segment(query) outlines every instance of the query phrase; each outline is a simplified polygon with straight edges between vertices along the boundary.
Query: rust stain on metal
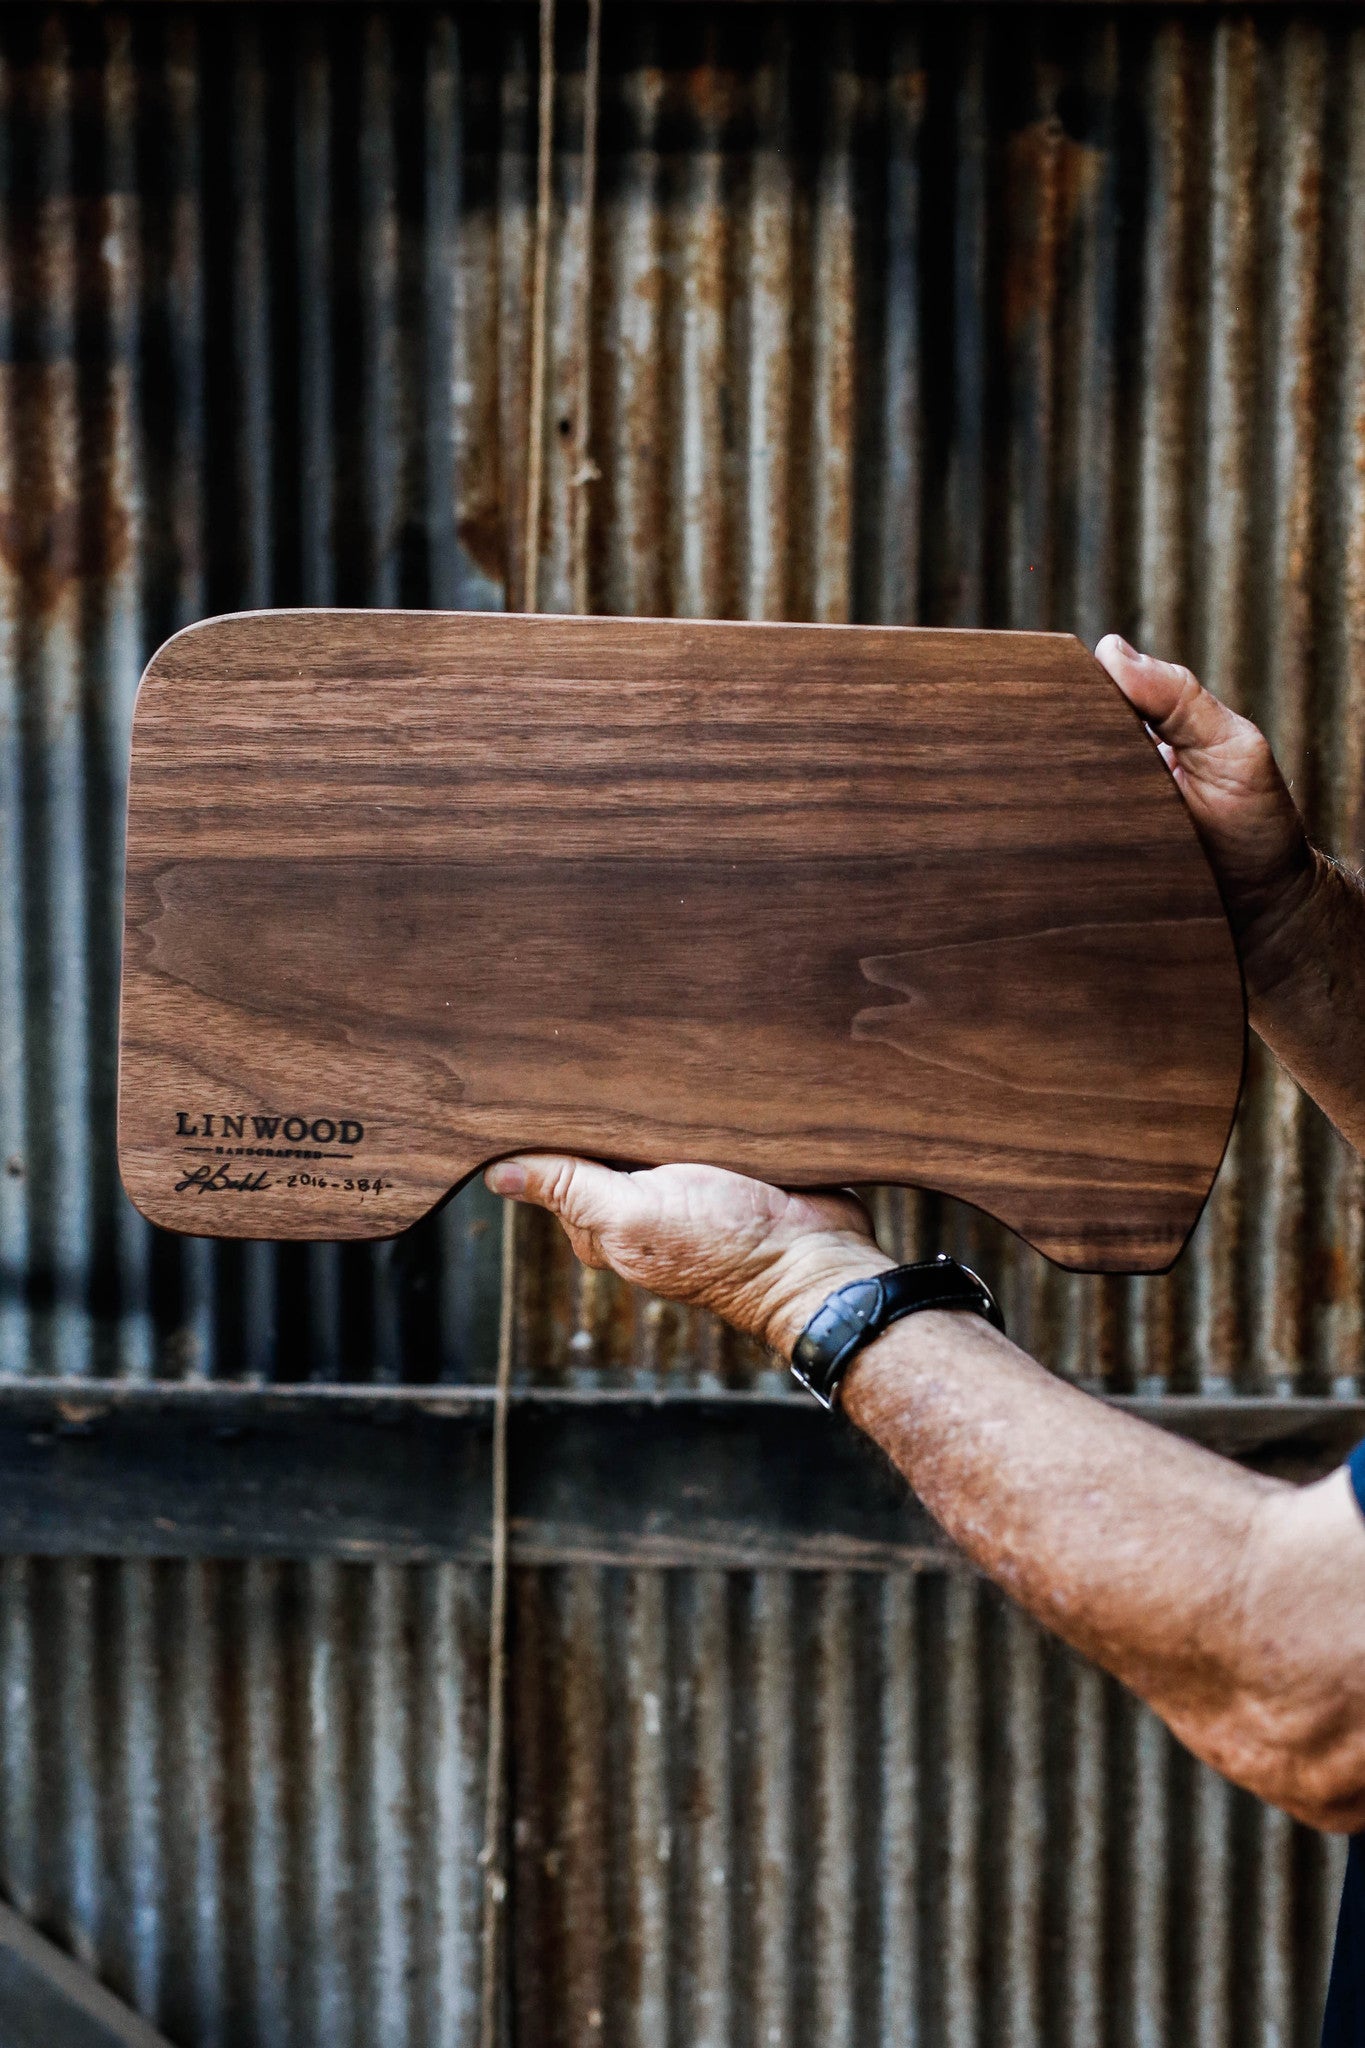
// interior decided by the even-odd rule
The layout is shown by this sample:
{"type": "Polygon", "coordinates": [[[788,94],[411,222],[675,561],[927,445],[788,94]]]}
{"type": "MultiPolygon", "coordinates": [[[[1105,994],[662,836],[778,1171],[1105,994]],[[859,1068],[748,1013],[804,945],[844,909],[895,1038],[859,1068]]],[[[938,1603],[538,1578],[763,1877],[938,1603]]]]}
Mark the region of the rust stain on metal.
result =
{"type": "Polygon", "coordinates": [[[99,586],[124,572],[132,553],[131,509],[109,488],[109,480],[85,464],[78,470],[72,459],[76,430],[73,366],[0,363],[0,414],[11,442],[11,487],[0,499],[0,563],[12,582],[9,587],[27,615],[40,617],[55,611],[76,585],[99,586]]]}
{"type": "Polygon", "coordinates": [[[504,507],[496,497],[472,500],[467,495],[455,526],[459,542],[477,568],[493,583],[506,588],[508,580],[507,545],[507,527],[504,507]]]}
{"type": "Polygon", "coordinates": [[[1084,207],[1092,203],[1107,168],[1103,152],[1067,133],[1058,115],[1048,114],[1009,136],[1005,149],[1008,191],[1021,197],[1019,230],[1010,240],[1004,276],[1003,315],[1005,337],[1014,343],[1038,320],[1050,323],[1055,314],[1061,270],[1084,207]]]}

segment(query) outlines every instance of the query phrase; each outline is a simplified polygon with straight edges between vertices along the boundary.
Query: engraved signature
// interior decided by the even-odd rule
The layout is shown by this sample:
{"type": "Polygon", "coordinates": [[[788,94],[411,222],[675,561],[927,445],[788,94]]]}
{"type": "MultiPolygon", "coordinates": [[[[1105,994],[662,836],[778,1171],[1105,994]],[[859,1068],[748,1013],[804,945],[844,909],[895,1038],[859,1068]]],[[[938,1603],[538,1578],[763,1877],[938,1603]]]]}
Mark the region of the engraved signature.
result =
{"type": "Polygon", "coordinates": [[[268,1172],[261,1170],[234,1177],[222,1163],[215,1167],[204,1165],[188,1171],[175,1185],[174,1192],[216,1193],[229,1191],[247,1193],[259,1192],[270,1186],[268,1172]]]}

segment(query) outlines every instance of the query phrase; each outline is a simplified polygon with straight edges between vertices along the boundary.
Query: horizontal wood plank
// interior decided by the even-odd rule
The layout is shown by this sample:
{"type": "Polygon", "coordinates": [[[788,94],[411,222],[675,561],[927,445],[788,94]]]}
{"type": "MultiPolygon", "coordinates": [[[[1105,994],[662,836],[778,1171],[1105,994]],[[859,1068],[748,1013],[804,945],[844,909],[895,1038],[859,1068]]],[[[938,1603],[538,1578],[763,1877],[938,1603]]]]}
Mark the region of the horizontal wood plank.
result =
{"type": "MultiPolygon", "coordinates": [[[[141,1386],[34,1381],[0,1385],[0,1553],[43,1556],[244,1557],[488,1561],[493,1397],[490,1390],[250,1389],[223,1384],[141,1386]]],[[[512,1554],[519,1563],[596,1562],[624,1565],[890,1569],[944,1562],[956,1554],[877,1450],[839,1416],[829,1417],[804,1396],[522,1391],[513,1394],[509,1422],[512,1554]]],[[[1266,1470],[1303,1478],[1331,1468],[1365,1432],[1365,1402],[1189,1399],[1122,1399],[1114,1405],[1266,1470]]]]}
{"type": "Polygon", "coordinates": [[[71,1957],[46,1938],[12,1908],[0,1902],[0,2043],[5,2048],[171,2048],[171,2043],[71,1957]]]}

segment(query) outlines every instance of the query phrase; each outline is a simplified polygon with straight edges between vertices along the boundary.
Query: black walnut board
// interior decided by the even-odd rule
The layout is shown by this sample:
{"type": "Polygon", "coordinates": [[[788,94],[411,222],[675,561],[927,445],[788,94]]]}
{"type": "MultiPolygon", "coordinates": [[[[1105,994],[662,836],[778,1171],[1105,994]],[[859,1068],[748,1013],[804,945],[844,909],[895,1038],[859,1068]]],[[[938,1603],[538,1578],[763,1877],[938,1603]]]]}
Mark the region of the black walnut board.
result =
{"type": "Polygon", "coordinates": [[[1064,1266],[1105,1271],[1163,1270],[1193,1227],[1220,1163],[1240,1087],[1246,1025],[1239,967],[1217,890],[1177,791],[1130,707],[1079,642],[1061,635],[389,612],[277,611],[210,619],[175,636],[150,662],[136,704],[131,772],[120,1058],[119,1150],[127,1190],[153,1222],[200,1235],[344,1239],[399,1233],[489,1160],[519,1148],[562,1148],[624,1163],[707,1161],[791,1185],[897,1181],[964,1197],[1064,1266]]]}

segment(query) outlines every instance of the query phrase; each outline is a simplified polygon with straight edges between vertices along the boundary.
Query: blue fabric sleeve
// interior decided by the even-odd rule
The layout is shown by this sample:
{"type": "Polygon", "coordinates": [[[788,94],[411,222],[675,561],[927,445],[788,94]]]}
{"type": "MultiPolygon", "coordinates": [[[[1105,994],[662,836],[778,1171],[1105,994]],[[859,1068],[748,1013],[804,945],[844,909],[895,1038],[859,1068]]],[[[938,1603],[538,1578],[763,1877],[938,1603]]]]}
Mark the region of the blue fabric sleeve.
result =
{"type": "MultiPolygon", "coordinates": [[[[1358,1835],[1351,1841],[1320,2048],[1360,2048],[1365,2041],[1365,1835],[1358,1835]]],[[[1365,1514],[1365,1442],[1355,1448],[1347,1463],[1357,1501],[1365,1514]]]]}
{"type": "MultiPolygon", "coordinates": [[[[1365,1837],[1357,1836],[1351,1841],[1321,2039],[1321,2048],[1358,2048],[1365,2039],[1365,1837]]],[[[1353,1461],[1353,1471],[1361,1463],[1362,1453],[1358,1450],[1353,1461]]]]}
{"type": "Polygon", "coordinates": [[[1348,1461],[1348,1467],[1357,1501],[1361,1508],[1362,1514],[1365,1514],[1365,1442],[1361,1442],[1353,1452],[1348,1461]]]}

